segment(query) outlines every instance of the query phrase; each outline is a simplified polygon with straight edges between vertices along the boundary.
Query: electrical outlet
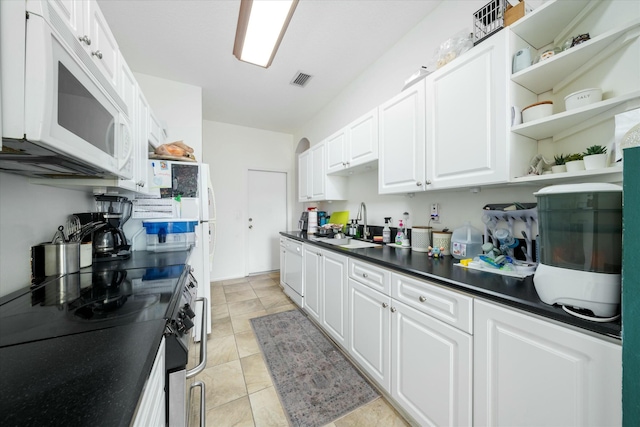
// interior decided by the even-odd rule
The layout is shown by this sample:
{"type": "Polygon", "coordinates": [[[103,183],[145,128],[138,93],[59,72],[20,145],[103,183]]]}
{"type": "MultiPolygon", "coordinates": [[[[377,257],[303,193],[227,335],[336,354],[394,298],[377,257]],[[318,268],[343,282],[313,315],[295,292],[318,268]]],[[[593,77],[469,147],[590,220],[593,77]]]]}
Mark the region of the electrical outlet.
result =
{"type": "Polygon", "coordinates": [[[436,202],[431,205],[431,209],[430,216],[432,222],[439,222],[440,219],[439,214],[439,206],[436,202]]]}

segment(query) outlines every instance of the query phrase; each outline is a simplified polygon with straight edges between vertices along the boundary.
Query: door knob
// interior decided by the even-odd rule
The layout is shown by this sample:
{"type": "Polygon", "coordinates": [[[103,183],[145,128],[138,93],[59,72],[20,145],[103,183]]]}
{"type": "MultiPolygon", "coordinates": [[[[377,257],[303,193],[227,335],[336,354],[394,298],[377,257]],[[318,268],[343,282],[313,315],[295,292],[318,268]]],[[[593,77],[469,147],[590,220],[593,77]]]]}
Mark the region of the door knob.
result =
{"type": "Polygon", "coordinates": [[[422,296],[420,296],[419,299],[420,302],[424,302],[426,301],[426,297],[422,296]]]}
{"type": "Polygon", "coordinates": [[[251,229],[254,227],[251,225],[250,224],[248,228],[251,229]]]}
{"type": "Polygon", "coordinates": [[[249,218],[248,221],[251,222],[252,222],[252,218],[249,218]]]}
{"type": "Polygon", "coordinates": [[[96,50],[98,51],[92,52],[91,53],[92,56],[96,56],[98,59],[102,59],[103,57],[103,55],[101,51],[100,50],[96,50]]]}
{"type": "Polygon", "coordinates": [[[382,307],[385,308],[389,307],[388,306],[388,303],[384,302],[383,304],[382,302],[382,307]]]}
{"type": "Polygon", "coordinates": [[[397,311],[395,307],[391,307],[391,309],[390,309],[392,313],[395,313],[397,311]]]}
{"type": "Polygon", "coordinates": [[[83,42],[87,45],[91,45],[91,39],[86,35],[81,36],[83,37],[78,37],[78,39],[82,42],[83,42]]]}

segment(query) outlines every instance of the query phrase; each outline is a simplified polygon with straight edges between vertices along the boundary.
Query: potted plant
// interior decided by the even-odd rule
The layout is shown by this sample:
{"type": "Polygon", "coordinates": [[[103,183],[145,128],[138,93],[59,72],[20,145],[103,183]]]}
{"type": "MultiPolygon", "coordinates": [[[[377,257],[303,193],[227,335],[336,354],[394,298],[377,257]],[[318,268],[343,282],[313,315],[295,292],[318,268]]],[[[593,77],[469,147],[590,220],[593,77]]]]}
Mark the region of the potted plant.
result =
{"type": "Polygon", "coordinates": [[[554,157],[555,163],[556,164],[551,167],[553,173],[560,173],[565,172],[567,171],[566,166],[566,160],[568,156],[563,155],[565,154],[560,154],[555,156],[554,157]]]}
{"type": "Polygon", "coordinates": [[[583,157],[583,153],[575,153],[567,156],[565,165],[568,172],[580,171],[585,169],[584,164],[583,157]]]}
{"type": "Polygon", "coordinates": [[[583,153],[584,157],[584,165],[586,170],[598,169],[607,167],[607,148],[600,145],[592,145],[583,153]]]}

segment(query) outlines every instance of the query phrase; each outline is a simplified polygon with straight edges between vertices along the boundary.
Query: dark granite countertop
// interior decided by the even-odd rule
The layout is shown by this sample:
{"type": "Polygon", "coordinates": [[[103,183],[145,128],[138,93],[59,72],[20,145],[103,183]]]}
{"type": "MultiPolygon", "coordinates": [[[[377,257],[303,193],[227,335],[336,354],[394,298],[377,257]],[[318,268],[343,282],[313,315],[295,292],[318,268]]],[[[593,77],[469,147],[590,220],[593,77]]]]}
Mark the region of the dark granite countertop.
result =
{"type": "MultiPolygon", "coordinates": [[[[53,425],[76,426],[129,426],[132,420],[145,383],[149,375],[165,329],[166,318],[155,318],[80,333],[72,332],[67,334],[63,331],[56,337],[0,347],[0,426],[32,426],[53,425]]],[[[132,253],[131,259],[95,264],[80,271],[91,274],[92,268],[131,269],[161,268],[188,264],[190,251],[165,252],[161,253],[142,251],[132,253]]],[[[32,291],[28,286],[0,299],[0,311],[10,309],[22,295],[32,291]]]]}
{"type": "Polygon", "coordinates": [[[394,248],[386,245],[374,248],[348,249],[339,247],[308,238],[307,233],[296,231],[287,231],[279,233],[283,236],[314,245],[391,269],[401,273],[429,280],[443,286],[510,306],[573,326],[617,339],[621,339],[621,321],[601,323],[581,319],[568,314],[561,307],[545,304],[539,298],[533,283],[533,275],[522,279],[454,266],[459,260],[449,256],[441,258],[430,258],[427,254],[406,249],[394,248]]]}

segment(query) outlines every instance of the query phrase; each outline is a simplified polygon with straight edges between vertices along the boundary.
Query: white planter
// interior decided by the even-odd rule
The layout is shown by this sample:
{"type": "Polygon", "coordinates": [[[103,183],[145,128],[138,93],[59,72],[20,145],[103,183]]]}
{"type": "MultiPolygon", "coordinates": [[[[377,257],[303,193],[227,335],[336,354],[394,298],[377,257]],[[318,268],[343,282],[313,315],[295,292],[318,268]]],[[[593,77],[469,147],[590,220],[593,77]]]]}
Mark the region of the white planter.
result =
{"type": "Polygon", "coordinates": [[[584,161],[585,160],[578,160],[574,161],[571,161],[566,163],[566,168],[567,172],[573,172],[578,171],[585,170],[584,161]]]}
{"type": "Polygon", "coordinates": [[[607,167],[607,154],[606,153],[602,154],[597,154],[584,156],[584,166],[586,170],[600,169],[607,167]]]}
{"type": "Polygon", "coordinates": [[[555,165],[551,167],[552,173],[560,173],[567,172],[567,169],[565,164],[561,165],[555,165]]]}

